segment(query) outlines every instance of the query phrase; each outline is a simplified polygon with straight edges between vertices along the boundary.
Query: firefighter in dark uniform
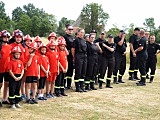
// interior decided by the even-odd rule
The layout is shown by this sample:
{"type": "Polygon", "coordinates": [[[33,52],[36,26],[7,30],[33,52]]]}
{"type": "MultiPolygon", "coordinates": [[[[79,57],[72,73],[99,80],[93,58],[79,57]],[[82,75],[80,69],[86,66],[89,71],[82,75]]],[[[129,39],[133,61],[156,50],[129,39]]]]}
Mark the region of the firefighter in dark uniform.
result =
{"type": "Polygon", "coordinates": [[[130,60],[129,75],[129,80],[135,80],[133,79],[138,80],[139,78],[137,77],[138,67],[138,61],[136,56],[135,51],[138,47],[138,43],[139,37],[138,37],[140,29],[139,28],[135,28],[134,30],[134,34],[131,35],[129,39],[130,47],[130,60]]]}
{"type": "Polygon", "coordinates": [[[148,42],[146,37],[145,36],[145,32],[142,28],[142,30],[140,30],[140,39],[138,45],[138,47],[135,51],[135,53],[137,57],[138,61],[138,65],[141,77],[141,79],[137,84],[136,82],[137,86],[143,86],[147,84],[145,84],[146,82],[146,62],[148,57],[147,48],[147,42],[148,42]]]}
{"type": "Polygon", "coordinates": [[[84,33],[85,33],[84,29],[79,29],[77,33],[77,38],[74,40],[73,44],[73,48],[71,49],[74,62],[75,66],[75,73],[74,80],[76,88],[76,92],[86,92],[86,90],[84,88],[84,81],[86,73],[87,63],[87,46],[86,42],[83,37],[84,37],[84,33]]]}
{"type": "Polygon", "coordinates": [[[92,32],[89,36],[89,40],[85,43],[87,43],[87,68],[85,82],[85,90],[98,90],[94,87],[94,83],[96,79],[98,64],[98,53],[101,52],[102,54],[102,49],[100,47],[98,43],[94,43],[95,38],[95,34],[93,33],[92,32]]]}
{"type": "Polygon", "coordinates": [[[108,88],[114,88],[109,84],[111,83],[111,79],[114,68],[115,62],[114,51],[115,53],[115,44],[113,42],[113,35],[109,34],[108,37],[108,41],[106,41],[103,43],[102,44],[103,47],[102,48],[103,54],[102,52],[102,56],[103,64],[102,62],[103,68],[100,69],[99,85],[99,88],[102,89],[102,82],[105,76],[106,70],[107,70],[106,86],[108,88]]]}
{"type": "Polygon", "coordinates": [[[122,30],[120,30],[120,32],[118,36],[114,38],[114,43],[116,44],[115,57],[115,65],[113,73],[114,82],[113,80],[114,84],[123,83],[125,82],[122,80],[122,75],[123,77],[126,67],[126,48],[127,46],[125,37],[126,35],[124,31],[122,30]],[[118,81],[117,80],[117,74],[119,70],[118,81]]]}
{"type": "Polygon", "coordinates": [[[66,33],[63,37],[65,38],[67,46],[66,44],[67,51],[68,49],[69,55],[67,56],[68,62],[68,70],[66,74],[65,80],[66,80],[64,84],[68,83],[67,84],[66,89],[71,89],[72,78],[73,74],[73,67],[74,69],[73,62],[73,57],[71,51],[71,49],[73,45],[74,37],[72,35],[73,31],[73,27],[70,25],[66,25],[66,33]]]}
{"type": "Polygon", "coordinates": [[[156,66],[157,60],[157,56],[160,52],[160,51],[157,50],[160,50],[160,45],[155,42],[155,36],[150,36],[150,39],[147,50],[148,56],[148,58],[146,64],[146,73],[150,72],[149,71],[149,67],[151,70],[150,75],[150,79],[149,83],[152,83],[155,75],[156,66]]]}
{"type": "MultiPolygon", "coordinates": [[[[102,79],[99,79],[100,75],[99,77],[100,73],[100,69],[104,67],[102,63],[103,63],[102,56],[101,52],[100,54],[99,52],[98,59],[98,63],[97,76],[96,83],[97,83],[102,79]],[[97,81],[97,79],[98,79],[98,80],[97,81]]],[[[102,31],[99,38],[94,41],[95,43],[99,43],[99,44],[102,49],[102,43],[106,41],[105,39],[106,35],[107,34],[103,31],[102,31]]],[[[102,82],[104,82],[103,80],[102,82]]]]}

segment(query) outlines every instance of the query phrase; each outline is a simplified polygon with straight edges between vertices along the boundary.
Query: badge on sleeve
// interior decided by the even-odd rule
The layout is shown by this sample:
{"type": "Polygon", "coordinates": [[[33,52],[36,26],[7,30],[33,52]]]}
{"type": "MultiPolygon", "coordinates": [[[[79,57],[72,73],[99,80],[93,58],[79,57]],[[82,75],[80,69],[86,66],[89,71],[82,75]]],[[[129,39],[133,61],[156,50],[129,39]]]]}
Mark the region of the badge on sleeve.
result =
{"type": "Polygon", "coordinates": [[[21,64],[18,64],[18,68],[22,67],[21,66],[21,64]]]}

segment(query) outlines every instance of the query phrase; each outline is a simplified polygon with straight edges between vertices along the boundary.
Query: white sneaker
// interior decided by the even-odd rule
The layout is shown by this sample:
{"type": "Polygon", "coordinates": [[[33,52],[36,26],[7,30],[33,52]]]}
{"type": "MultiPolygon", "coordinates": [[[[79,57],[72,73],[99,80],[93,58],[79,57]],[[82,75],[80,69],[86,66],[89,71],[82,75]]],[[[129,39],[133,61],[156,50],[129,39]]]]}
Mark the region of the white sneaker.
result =
{"type": "Polygon", "coordinates": [[[14,105],[18,108],[22,108],[23,107],[19,105],[21,104],[16,104],[14,105]]]}
{"type": "Polygon", "coordinates": [[[13,105],[11,105],[12,110],[13,109],[16,109],[16,107],[14,103],[13,105]]]}

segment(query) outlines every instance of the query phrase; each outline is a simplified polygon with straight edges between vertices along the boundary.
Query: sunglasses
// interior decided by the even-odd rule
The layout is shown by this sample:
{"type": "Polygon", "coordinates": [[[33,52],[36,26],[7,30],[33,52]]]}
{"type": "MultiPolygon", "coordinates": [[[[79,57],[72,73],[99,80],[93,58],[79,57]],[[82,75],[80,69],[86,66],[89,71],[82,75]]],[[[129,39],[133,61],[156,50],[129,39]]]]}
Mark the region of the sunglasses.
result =
{"type": "Polygon", "coordinates": [[[70,31],[74,29],[68,29],[70,31]]]}

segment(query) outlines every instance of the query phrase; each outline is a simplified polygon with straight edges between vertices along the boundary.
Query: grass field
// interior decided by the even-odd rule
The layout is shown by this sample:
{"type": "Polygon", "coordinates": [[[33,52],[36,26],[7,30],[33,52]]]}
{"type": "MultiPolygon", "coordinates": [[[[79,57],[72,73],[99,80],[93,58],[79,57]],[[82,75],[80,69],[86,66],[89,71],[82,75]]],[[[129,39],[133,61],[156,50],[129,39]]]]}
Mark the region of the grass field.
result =
{"type": "Polygon", "coordinates": [[[103,89],[95,91],[90,91],[86,93],[78,93],[74,92],[75,88],[73,90],[67,91],[68,97],[65,97],[50,99],[44,102],[40,101],[38,105],[31,105],[21,102],[23,108],[14,110],[10,109],[9,106],[5,105],[0,110],[0,120],[8,120],[12,119],[17,120],[38,120],[36,119],[45,120],[110,120],[108,119],[117,120],[152,120],[150,119],[156,120],[160,120],[160,80],[159,82],[160,74],[160,70],[158,68],[154,83],[150,84],[149,82],[145,87],[140,87],[136,86],[135,81],[130,81],[126,79],[128,78],[127,69],[123,80],[127,83],[112,86],[115,88],[111,89],[105,88],[105,84],[103,89]]]}
{"type": "MultiPolygon", "coordinates": [[[[152,84],[149,83],[145,86],[136,86],[136,81],[131,81],[127,80],[128,78],[128,67],[125,74],[123,78],[126,83],[117,85],[111,85],[115,88],[111,89],[105,88],[105,85],[103,85],[103,89],[95,91],[90,91],[86,93],[78,93],[74,92],[76,89],[65,92],[70,96],[65,97],[50,99],[44,102],[40,101],[38,105],[33,105],[27,104],[23,102],[21,104],[24,108],[14,110],[10,109],[8,105],[4,105],[3,108],[0,108],[0,120],[13,120],[11,119],[18,120],[111,120],[160,120],[160,79],[159,81],[160,75],[160,69],[157,69],[155,79],[152,84]]],[[[1,91],[0,98],[2,98],[2,93],[1,91]]],[[[73,85],[74,87],[74,82],[73,85]]]]}

